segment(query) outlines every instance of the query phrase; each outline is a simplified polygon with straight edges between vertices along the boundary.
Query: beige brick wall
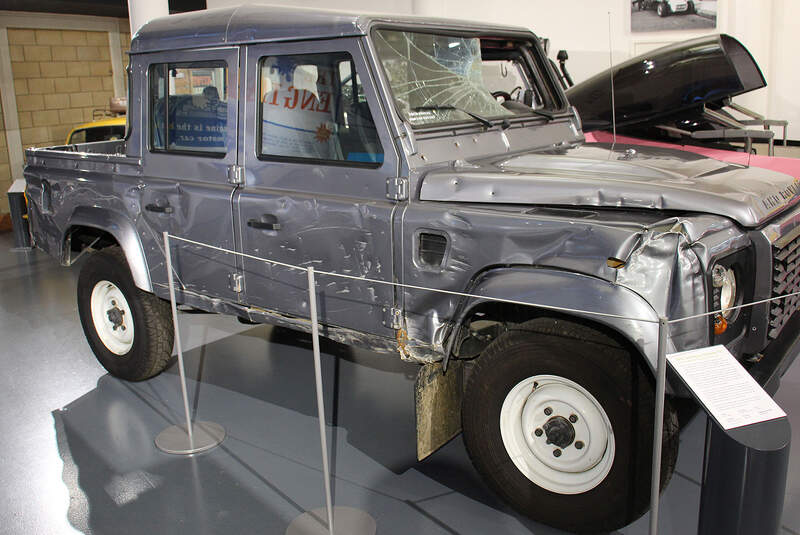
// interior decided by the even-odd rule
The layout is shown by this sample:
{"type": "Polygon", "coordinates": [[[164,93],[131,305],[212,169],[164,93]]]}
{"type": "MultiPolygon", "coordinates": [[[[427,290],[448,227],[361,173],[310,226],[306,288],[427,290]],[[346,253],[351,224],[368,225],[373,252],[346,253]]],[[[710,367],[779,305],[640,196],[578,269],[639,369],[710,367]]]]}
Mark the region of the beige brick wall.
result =
{"type": "Polygon", "coordinates": [[[108,33],[91,31],[20,29],[8,28],[8,34],[21,138],[23,147],[56,145],[64,143],[67,134],[75,126],[93,119],[93,109],[106,109],[113,94],[113,82],[108,33]]]}
{"type": "Polygon", "coordinates": [[[0,214],[8,213],[9,209],[7,196],[6,193],[11,184],[11,176],[5,131],[5,125],[2,106],[2,102],[0,99],[0,214]]]}
{"type": "MultiPolygon", "coordinates": [[[[17,113],[23,147],[63,144],[68,133],[75,126],[93,120],[93,110],[107,109],[114,90],[109,34],[104,31],[82,31],[51,29],[32,29],[8,28],[9,50],[12,64],[13,84],[17,102],[17,113]]],[[[9,211],[5,193],[11,181],[8,150],[2,108],[0,104],[0,215],[9,211]]],[[[128,19],[118,19],[122,67],[127,68],[131,34],[128,19]]]]}
{"type": "MultiPolygon", "coordinates": [[[[126,70],[129,63],[129,58],[128,53],[130,49],[131,39],[129,19],[120,19],[119,24],[120,45],[122,58],[122,65],[126,70]]],[[[125,82],[127,85],[127,77],[125,82]]]]}

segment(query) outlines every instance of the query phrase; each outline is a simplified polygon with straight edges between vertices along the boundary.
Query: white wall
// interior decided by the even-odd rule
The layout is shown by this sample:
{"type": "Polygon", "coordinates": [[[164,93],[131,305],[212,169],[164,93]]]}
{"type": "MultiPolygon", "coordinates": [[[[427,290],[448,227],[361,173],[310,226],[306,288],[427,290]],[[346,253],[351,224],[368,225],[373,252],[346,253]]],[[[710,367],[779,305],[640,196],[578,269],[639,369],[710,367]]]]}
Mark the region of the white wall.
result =
{"type": "Polygon", "coordinates": [[[767,112],[769,116],[790,120],[789,137],[800,141],[800,100],[798,96],[800,88],[800,69],[798,69],[798,25],[800,25],[800,3],[796,0],[774,0],[772,10],[770,60],[770,70],[768,78],[768,105],[767,112]]]}
{"type": "MultiPolygon", "coordinates": [[[[560,49],[568,50],[570,58],[567,65],[574,80],[579,82],[609,67],[610,59],[616,63],[666,44],[712,33],[727,33],[737,38],[746,46],[761,68],[768,83],[768,87],[737,98],[738,102],[772,118],[790,120],[789,138],[800,139],[800,109],[796,97],[800,81],[797,58],[794,54],[800,29],[800,0],[717,0],[717,30],[630,33],[630,0],[522,0],[489,3],[485,0],[323,0],[262,0],[270,3],[310,7],[320,7],[362,12],[412,13],[422,15],[468,19],[529,27],[540,36],[550,38],[552,57],[560,49]]],[[[206,0],[209,8],[242,4],[242,0],[206,0]]]]}
{"type": "Polygon", "coordinates": [[[131,35],[135,35],[138,30],[146,23],[155,18],[169,15],[169,9],[168,0],[128,0],[128,7],[129,19],[131,31],[131,35]]]}
{"type": "Polygon", "coordinates": [[[247,3],[281,5],[297,7],[328,9],[360,13],[364,12],[375,13],[392,13],[409,14],[413,13],[413,0],[259,0],[255,1],[239,0],[206,0],[208,9],[239,5],[247,3]]]}

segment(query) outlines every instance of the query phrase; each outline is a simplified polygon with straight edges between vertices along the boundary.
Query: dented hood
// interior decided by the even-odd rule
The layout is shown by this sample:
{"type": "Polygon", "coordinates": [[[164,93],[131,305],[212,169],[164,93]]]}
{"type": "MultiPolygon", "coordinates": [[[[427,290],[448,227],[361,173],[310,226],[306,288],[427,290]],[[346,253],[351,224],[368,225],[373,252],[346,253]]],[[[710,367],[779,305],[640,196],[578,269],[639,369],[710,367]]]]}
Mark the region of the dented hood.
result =
{"type": "Polygon", "coordinates": [[[423,180],[420,191],[420,200],[462,202],[626,208],[685,211],[716,214],[730,218],[747,227],[759,226],[788,207],[800,201],[800,182],[797,178],[770,170],[733,164],[678,150],[617,144],[612,151],[611,145],[591,143],[557,153],[532,152],[505,158],[465,163],[428,173],[423,180]]]}

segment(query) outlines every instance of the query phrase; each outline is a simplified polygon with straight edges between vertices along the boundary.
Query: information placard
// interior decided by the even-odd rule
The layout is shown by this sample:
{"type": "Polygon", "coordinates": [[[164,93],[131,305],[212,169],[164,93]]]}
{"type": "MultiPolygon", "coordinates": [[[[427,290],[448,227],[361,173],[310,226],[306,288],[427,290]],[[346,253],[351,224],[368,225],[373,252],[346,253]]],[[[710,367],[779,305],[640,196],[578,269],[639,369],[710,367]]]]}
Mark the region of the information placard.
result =
{"type": "Polygon", "coordinates": [[[786,416],[786,414],[749,374],[724,346],[718,345],[666,355],[670,364],[722,428],[730,429],[786,416]]]}

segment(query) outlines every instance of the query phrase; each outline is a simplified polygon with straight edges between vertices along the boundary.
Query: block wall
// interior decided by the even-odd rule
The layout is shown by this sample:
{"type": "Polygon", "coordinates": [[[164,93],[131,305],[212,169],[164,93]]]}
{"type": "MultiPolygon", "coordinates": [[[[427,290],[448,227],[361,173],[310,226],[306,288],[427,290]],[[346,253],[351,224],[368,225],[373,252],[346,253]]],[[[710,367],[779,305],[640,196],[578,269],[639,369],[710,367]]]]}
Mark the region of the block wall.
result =
{"type": "Polygon", "coordinates": [[[8,200],[6,193],[10,186],[12,181],[9,163],[9,158],[2,105],[2,101],[0,101],[0,214],[8,213],[9,209],[8,200]]]}
{"type": "MultiPolygon", "coordinates": [[[[129,58],[128,53],[130,49],[131,39],[129,20],[125,19],[119,20],[119,27],[120,43],[122,66],[127,69],[129,62],[129,58]]],[[[125,82],[127,86],[127,77],[126,75],[125,82]]]]}
{"type": "Polygon", "coordinates": [[[93,120],[96,110],[107,109],[113,93],[113,81],[108,32],[60,30],[20,29],[8,28],[8,36],[21,139],[23,148],[63,144],[68,133],[76,125],[93,120]]]}

